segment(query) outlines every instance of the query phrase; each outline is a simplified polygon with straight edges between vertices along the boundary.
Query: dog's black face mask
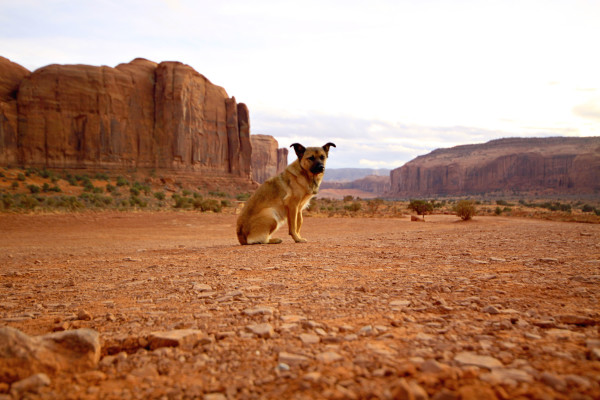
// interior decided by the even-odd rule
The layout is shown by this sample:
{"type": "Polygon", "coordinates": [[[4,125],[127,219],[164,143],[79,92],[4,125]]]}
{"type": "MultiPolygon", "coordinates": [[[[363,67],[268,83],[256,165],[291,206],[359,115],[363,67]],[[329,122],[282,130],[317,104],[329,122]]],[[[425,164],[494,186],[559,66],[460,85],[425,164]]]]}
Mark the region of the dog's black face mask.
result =
{"type": "Polygon", "coordinates": [[[329,143],[321,147],[312,147],[306,148],[300,144],[294,143],[289,147],[293,147],[303,168],[314,175],[320,174],[325,171],[325,165],[328,155],[328,151],[331,146],[335,147],[335,144],[329,143]]]}

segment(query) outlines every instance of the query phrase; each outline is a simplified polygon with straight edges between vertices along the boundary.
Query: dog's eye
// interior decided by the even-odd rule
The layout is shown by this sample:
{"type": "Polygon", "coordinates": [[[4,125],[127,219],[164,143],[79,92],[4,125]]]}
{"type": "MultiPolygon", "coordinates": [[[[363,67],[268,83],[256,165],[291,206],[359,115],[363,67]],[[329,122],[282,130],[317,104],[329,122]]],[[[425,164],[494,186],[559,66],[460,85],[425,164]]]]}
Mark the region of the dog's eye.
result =
{"type": "Polygon", "coordinates": [[[322,154],[320,157],[320,160],[324,160],[325,158],[322,154]]]}
{"type": "Polygon", "coordinates": [[[310,156],[308,159],[311,161],[314,161],[315,159],[315,157],[314,156],[310,156]]]}

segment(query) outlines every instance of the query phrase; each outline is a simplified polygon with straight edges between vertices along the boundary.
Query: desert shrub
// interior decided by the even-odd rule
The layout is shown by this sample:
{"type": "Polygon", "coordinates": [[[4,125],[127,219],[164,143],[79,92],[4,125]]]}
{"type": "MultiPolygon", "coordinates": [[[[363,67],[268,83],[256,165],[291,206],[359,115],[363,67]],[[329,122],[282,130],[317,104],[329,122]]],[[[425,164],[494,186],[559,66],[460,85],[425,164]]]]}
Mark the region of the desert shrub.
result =
{"type": "Polygon", "coordinates": [[[361,210],[362,206],[360,202],[353,202],[353,203],[345,205],[344,204],[344,209],[351,212],[356,212],[360,210],[361,210]]]}
{"type": "Polygon", "coordinates": [[[74,175],[68,174],[67,174],[65,178],[69,183],[72,186],[77,186],[78,184],[78,182],[74,175]]]}
{"type": "Polygon", "coordinates": [[[210,196],[219,197],[221,198],[228,197],[228,194],[222,191],[209,191],[209,193],[208,193],[210,196]]]}
{"type": "Polygon", "coordinates": [[[25,181],[26,179],[25,175],[23,173],[19,173],[17,176],[17,180],[20,181],[25,181]]]}
{"type": "Polygon", "coordinates": [[[19,187],[19,183],[15,181],[11,184],[11,188],[13,189],[17,189],[19,187]]]}
{"type": "Polygon", "coordinates": [[[103,180],[108,181],[109,179],[108,175],[105,173],[96,173],[94,177],[97,180],[103,180]]]}
{"type": "Polygon", "coordinates": [[[222,207],[231,207],[232,205],[231,201],[230,201],[227,199],[222,199],[221,202],[220,201],[222,207]]]}
{"type": "Polygon", "coordinates": [[[514,205],[504,200],[496,200],[496,204],[500,206],[512,206],[514,205]]]}
{"type": "MultiPolygon", "coordinates": [[[[201,211],[206,212],[206,211],[210,211],[218,213],[222,211],[222,207],[221,203],[217,200],[213,199],[207,199],[199,201],[199,207],[201,211]]],[[[194,208],[195,206],[195,202],[194,204],[194,208]]]]}
{"type": "Polygon", "coordinates": [[[139,196],[140,192],[140,191],[137,187],[133,186],[131,187],[130,188],[130,194],[133,196],[139,196]]]}
{"type": "Polygon", "coordinates": [[[182,191],[182,195],[184,196],[188,196],[192,195],[192,192],[189,190],[185,189],[182,191]]]}
{"type": "Polygon", "coordinates": [[[247,201],[251,196],[251,194],[249,193],[241,193],[235,196],[238,201],[247,201]]]}
{"type": "Polygon", "coordinates": [[[30,193],[35,194],[40,192],[41,190],[41,188],[40,187],[36,185],[31,184],[26,187],[30,190],[30,193]]]}
{"type": "Polygon", "coordinates": [[[5,174],[4,173],[0,171],[0,178],[4,178],[5,176],[5,174]]]}
{"type": "Polygon", "coordinates": [[[118,176],[116,180],[116,185],[120,187],[120,186],[124,186],[129,185],[129,182],[122,176],[118,176]]]}
{"type": "Polygon", "coordinates": [[[31,196],[24,196],[20,198],[19,206],[25,209],[32,210],[37,206],[38,206],[39,202],[35,197],[31,196]]]}
{"type": "Polygon", "coordinates": [[[154,196],[156,199],[161,201],[165,199],[166,196],[164,192],[156,192],[155,191],[154,196]]]}
{"type": "Polygon", "coordinates": [[[15,203],[15,202],[12,196],[7,194],[3,194],[1,201],[2,200],[0,204],[2,205],[3,209],[9,209],[13,207],[15,203]]]}
{"type": "Polygon", "coordinates": [[[470,200],[461,200],[454,206],[454,210],[459,217],[463,220],[470,220],[475,215],[476,211],[474,202],[470,200]]]}
{"type": "Polygon", "coordinates": [[[367,202],[367,206],[369,210],[369,212],[373,214],[376,213],[380,206],[384,203],[383,199],[377,198],[376,199],[372,199],[367,202]]]}
{"type": "Polygon", "coordinates": [[[587,213],[595,212],[596,208],[588,204],[586,204],[582,206],[581,209],[582,212],[587,213]]]}
{"type": "Polygon", "coordinates": [[[500,215],[502,214],[502,210],[501,207],[497,206],[494,212],[496,215],[500,215]]]}
{"type": "MultiPolygon", "coordinates": [[[[183,197],[177,194],[173,194],[172,198],[174,201],[174,203],[173,207],[176,208],[188,208],[192,207],[192,199],[185,197],[183,197]]],[[[201,205],[197,206],[200,207],[200,206],[201,205]]]]}
{"type": "Polygon", "coordinates": [[[133,206],[138,206],[142,208],[148,207],[147,206],[147,202],[141,199],[137,196],[132,195],[130,198],[129,202],[130,206],[135,207],[133,206]]]}
{"type": "Polygon", "coordinates": [[[113,185],[109,183],[109,184],[106,185],[105,189],[107,193],[111,193],[116,192],[114,191],[118,189],[113,185]]]}
{"type": "Polygon", "coordinates": [[[409,204],[407,208],[415,212],[419,215],[423,215],[423,220],[425,215],[433,211],[433,205],[430,203],[424,200],[420,200],[414,199],[416,200],[410,200],[409,204]]]}
{"type": "Polygon", "coordinates": [[[86,192],[93,192],[95,187],[94,186],[91,182],[92,181],[88,181],[83,183],[83,190],[86,192]]]}
{"type": "Polygon", "coordinates": [[[346,195],[345,197],[344,195],[343,201],[346,202],[350,202],[354,200],[354,197],[350,195],[346,195]]]}

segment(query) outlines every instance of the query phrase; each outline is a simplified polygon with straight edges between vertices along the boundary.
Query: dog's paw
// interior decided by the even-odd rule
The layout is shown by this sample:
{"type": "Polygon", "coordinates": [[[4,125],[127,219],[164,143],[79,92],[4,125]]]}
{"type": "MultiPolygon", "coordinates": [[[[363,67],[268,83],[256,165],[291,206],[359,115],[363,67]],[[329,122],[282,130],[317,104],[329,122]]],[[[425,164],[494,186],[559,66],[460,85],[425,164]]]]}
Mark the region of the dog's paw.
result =
{"type": "Polygon", "coordinates": [[[276,238],[271,238],[268,243],[271,244],[277,244],[282,243],[282,239],[276,238]]]}
{"type": "Polygon", "coordinates": [[[306,239],[302,238],[296,238],[298,239],[294,239],[296,243],[306,243],[307,241],[306,239]]]}

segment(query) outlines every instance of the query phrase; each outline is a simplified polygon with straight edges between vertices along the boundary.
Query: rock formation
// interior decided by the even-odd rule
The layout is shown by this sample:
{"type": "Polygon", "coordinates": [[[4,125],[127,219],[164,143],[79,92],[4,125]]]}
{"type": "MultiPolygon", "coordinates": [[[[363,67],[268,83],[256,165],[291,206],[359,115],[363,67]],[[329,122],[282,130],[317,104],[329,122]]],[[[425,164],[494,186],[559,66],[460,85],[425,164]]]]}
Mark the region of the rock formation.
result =
{"type": "Polygon", "coordinates": [[[140,168],[165,169],[176,172],[199,173],[203,176],[227,176],[249,179],[251,175],[251,154],[249,114],[246,106],[229,97],[223,88],[215,85],[189,66],[176,62],[163,62],[159,64],[143,59],[137,59],[114,68],[82,65],[49,65],[31,73],[5,59],[0,59],[0,163],[52,168],[82,168],[105,169],[140,168]]]}
{"type": "Polygon", "coordinates": [[[8,165],[18,162],[17,139],[17,95],[20,82],[31,73],[28,70],[17,64],[5,58],[0,56],[0,165],[8,165]]]}
{"type": "Polygon", "coordinates": [[[495,140],[482,144],[458,146],[446,149],[439,149],[411,161],[391,172],[391,196],[400,197],[447,195],[463,195],[489,193],[504,193],[571,194],[596,193],[600,192],[600,137],[553,137],[551,138],[516,138],[495,140]]]}
{"type": "Polygon", "coordinates": [[[284,170],[287,166],[288,148],[278,148],[278,142],[272,136],[262,135],[252,135],[250,136],[253,151],[252,156],[252,165],[253,179],[260,183],[262,183],[269,178],[278,174],[284,170]]]}

